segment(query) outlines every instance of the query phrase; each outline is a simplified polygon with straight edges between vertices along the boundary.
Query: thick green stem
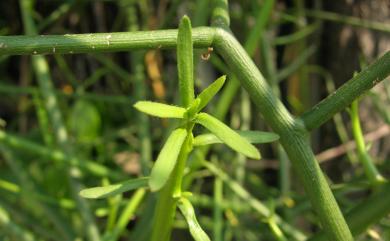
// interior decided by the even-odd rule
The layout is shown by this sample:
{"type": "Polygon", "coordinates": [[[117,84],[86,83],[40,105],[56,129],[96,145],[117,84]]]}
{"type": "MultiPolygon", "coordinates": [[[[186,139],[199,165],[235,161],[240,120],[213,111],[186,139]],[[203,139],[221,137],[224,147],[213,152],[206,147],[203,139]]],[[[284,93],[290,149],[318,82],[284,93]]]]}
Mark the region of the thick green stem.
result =
{"type": "Polygon", "coordinates": [[[214,0],[214,6],[212,14],[212,26],[219,27],[226,29],[228,29],[230,25],[230,19],[228,5],[228,0],[214,0]]]}
{"type": "Polygon", "coordinates": [[[389,51],[350,80],[343,85],[337,90],[319,103],[315,105],[312,109],[306,112],[300,117],[302,120],[307,130],[311,130],[317,128],[334,116],[333,115],[349,106],[355,99],[367,91],[386,78],[390,73],[390,51],[389,51]]]}
{"type": "MultiPolygon", "coordinates": [[[[175,48],[177,45],[177,38],[178,30],[158,30],[154,31],[141,31],[131,32],[109,33],[77,34],[55,35],[36,35],[30,34],[26,36],[0,36],[0,55],[26,55],[49,54],[65,54],[88,53],[126,51],[138,49],[156,49],[175,48]]],[[[192,33],[193,43],[195,48],[206,48],[212,45],[214,29],[207,27],[192,28],[192,33]]]]}
{"type": "MultiPolygon", "coordinates": [[[[381,187],[380,191],[374,194],[370,197],[359,204],[346,214],[346,219],[352,232],[355,236],[363,232],[371,225],[377,222],[381,219],[386,216],[390,213],[390,184],[386,184],[385,186],[381,187]]],[[[329,240],[323,232],[321,232],[309,239],[308,241],[324,241],[329,240]]]]}
{"type": "Polygon", "coordinates": [[[339,241],[353,240],[352,236],[334,197],[318,164],[307,140],[307,133],[301,122],[295,121],[279,99],[275,96],[262,75],[241,46],[231,34],[221,29],[217,29],[216,40],[215,38],[214,45],[236,75],[241,77],[240,79],[242,84],[247,91],[267,122],[280,136],[280,140],[290,158],[297,173],[299,173],[305,189],[318,216],[324,229],[333,240],[341,240],[339,241]]]}

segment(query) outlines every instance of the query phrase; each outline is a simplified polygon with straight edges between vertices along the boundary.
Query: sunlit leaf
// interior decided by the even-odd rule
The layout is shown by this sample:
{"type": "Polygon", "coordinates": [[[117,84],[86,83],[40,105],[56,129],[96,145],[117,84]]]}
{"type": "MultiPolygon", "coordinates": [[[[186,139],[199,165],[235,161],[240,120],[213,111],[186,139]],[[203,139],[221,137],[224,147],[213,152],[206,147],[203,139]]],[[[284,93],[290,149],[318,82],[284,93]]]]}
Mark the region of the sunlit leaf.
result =
{"type": "Polygon", "coordinates": [[[183,118],[186,111],[187,110],[181,107],[164,104],[155,102],[147,101],[138,101],[134,106],[136,109],[147,114],[158,117],[163,118],[183,118]]]}
{"type": "MultiPolygon", "coordinates": [[[[278,135],[272,132],[250,131],[236,131],[240,136],[244,138],[249,142],[253,144],[265,143],[269,143],[275,141],[279,139],[278,135]]],[[[211,144],[223,143],[215,134],[211,133],[206,133],[208,134],[202,134],[195,137],[193,143],[194,146],[210,145],[211,144]]]]}
{"type": "Polygon", "coordinates": [[[149,177],[143,177],[141,178],[133,179],[123,182],[111,185],[98,187],[88,188],[81,191],[80,190],[80,195],[85,198],[96,199],[102,198],[106,198],[112,196],[128,191],[136,189],[142,187],[146,187],[148,184],[149,177]]]}
{"type": "Polygon", "coordinates": [[[200,103],[198,107],[198,112],[204,108],[217,93],[222,87],[224,85],[226,78],[225,74],[216,80],[198,95],[197,99],[200,99],[200,103]]]}
{"type": "Polygon", "coordinates": [[[196,217],[193,206],[187,198],[181,197],[178,202],[178,206],[181,212],[185,218],[187,222],[189,229],[190,232],[195,241],[210,241],[210,239],[203,229],[202,229],[197,220],[196,217]]]}
{"type": "Polygon", "coordinates": [[[187,131],[182,128],[178,128],[171,133],[159,154],[157,159],[152,169],[149,184],[151,191],[157,191],[163,187],[169,178],[171,173],[173,170],[175,165],[182,146],[184,142],[187,135],[187,131]]]}
{"type": "Polygon", "coordinates": [[[242,137],[236,132],[220,121],[214,117],[206,113],[199,113],[195,119],[195,123],[196,122],[202,125],[217,136],[218,138],[231,148],[236,151],[248,157],[255,159],[260,159],[260,154],[258,150],[251,144],[247,140],[242,137]]]}

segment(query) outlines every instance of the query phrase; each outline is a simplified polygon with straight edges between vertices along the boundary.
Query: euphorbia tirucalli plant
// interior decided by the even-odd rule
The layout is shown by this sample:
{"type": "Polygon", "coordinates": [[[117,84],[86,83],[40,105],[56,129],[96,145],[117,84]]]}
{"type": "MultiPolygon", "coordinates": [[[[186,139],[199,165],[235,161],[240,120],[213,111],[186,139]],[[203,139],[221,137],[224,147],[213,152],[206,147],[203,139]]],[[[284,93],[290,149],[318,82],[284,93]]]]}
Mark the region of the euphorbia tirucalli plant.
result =
{"type": "Polygon", "coordinates": [[[187,222],[191,234],[195,240],[200,241],[211,240],[197,222],[194,209],[188,198],[191,193],[182,191],[182,181],[187,159],[194,147],[218,143],[223,143],[239,153],[253,159],[261,159],[260,151],[250,143],[261,143],[274,141],[278,139],[277,134],[257,131],[246,131],[236,132],[213,116],[202,111],[223,86],[226,79],[225,75],[220,77],[204,90],[195,98],[194,90],[193,63],[193,52],[191,26],[189,18],[185,15],[179,24],[177,51],[179,82],[179,89],[181,100],[181,106],[177,106],[148,101],[139,101],[133,105],[139,111],[155,117],[180,119],[180,122],[167,139],[158,156],[152,169],[150,177],[144,177],[109,186],[84,189],[80,194],[87,198],[103,198],[123,192],[142,187],[149,187],[150,191],[159,193],[154,219],[154,225],[151,240],[156,241],[163,241],[170,240],[173,220],[177,204],[187,222]],[[194,137],[192,132],[195,124],[199,124],[211,132],[194,137]]]}

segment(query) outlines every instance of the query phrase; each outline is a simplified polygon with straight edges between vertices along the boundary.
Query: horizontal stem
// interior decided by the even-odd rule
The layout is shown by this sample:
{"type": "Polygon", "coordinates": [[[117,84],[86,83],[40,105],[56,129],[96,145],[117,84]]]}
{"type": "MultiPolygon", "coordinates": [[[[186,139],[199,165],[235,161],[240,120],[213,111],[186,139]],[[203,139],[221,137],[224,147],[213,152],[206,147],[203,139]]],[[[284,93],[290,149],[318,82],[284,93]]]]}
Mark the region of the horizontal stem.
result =
{"type": "MultiPolygon", "coordinates": [[[[87,53],[125,51],[137,49],[170,48],[175,48],[177,43],[177,30],[157,30],[155,31],[144,31],[128,32],[106,33],[80,34],[50,35],[28,36],[0,36],[0,55],[24,55],[47,54],[64,54],[87,53]]],[[[195,48],[205,48],[212,45],[215,29],[207,27],[199,27],[193,29],[192,34],[193,42],[195,48]]]]}
{"type": "Polygon", "coordinates": [[[338,22],[339,23],[346,24],[358,27],[370,29],[389,33],[390,31],[390,24],[382,22],[374,21],[369,20],[351,16],[330,12],[318,10],[305,9],[305,13],[307,16],[322,20],[338,22]]]}
{"type": "Polygon", "coordinates": [[[390,50],[388,52],[343,85],[333,93],[316,105],[310,110],[306,112],[300,117],[308,131],[317,128],[334,116],[333,115],[349,106],[355,99],[373,87],[387,77],[390,73],[390,50]]]}

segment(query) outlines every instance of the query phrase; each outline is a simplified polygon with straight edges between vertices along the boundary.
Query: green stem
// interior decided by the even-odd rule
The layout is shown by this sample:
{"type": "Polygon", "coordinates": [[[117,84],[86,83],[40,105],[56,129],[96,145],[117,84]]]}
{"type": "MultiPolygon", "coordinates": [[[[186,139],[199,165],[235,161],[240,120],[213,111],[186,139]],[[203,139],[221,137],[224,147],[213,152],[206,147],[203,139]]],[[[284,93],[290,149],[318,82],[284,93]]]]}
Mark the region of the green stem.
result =
{"type": "Polygon", "coordinates": [[[82,167],[89,172],[94,175],[102,177],[110,177],[117,180],[122,178],[121,174],[110,170],[109,168],[94,161],[86,160],[82,160],[72,155],[67,154],[62,151],[54,150],[38,144],[32,141],[27,140],[23,138],[12,135],[0,130],[0,142],[6,144],[6,145],[16,149],[25,151],[36,154],[44,158],[50,159],[55,162],[66,163],[70,165],[82,167]]]}
{"type": "MultiPolygon", "coordinates": [[[[150,241],[169,241],[171,236],[172,226],[176,212],[177,201],[177,197],[179,197],[181,192],[181,186],[183,174],[188,155],[190,151],[189,147],[192,142],[191,134],[189,134],[184,142],[177,161],[175,168],[172,173],[170,178],[159,194],[155,211],[152,235],[150,241]]],[[[191,130],[187,133],[192,133],[192,127],[191,130]]]]}
{"type": "MultiPolygon", "coordinates": [[[[193,137],[192,132],[194,124],[191,120],[184,124],[186,125],[187,136],[181,148],[177,162],[173,172],[166,186],[161,191],[157,203],[157,207],[155,215],[151,241],[168,241],[170,238],[172,229],[172,225],[176,211],[177,201],[180,197],[182,192],[182,182],[184,171],[189,154],[192,149],[192,145],[193,137]]],[[[188,17],[184,16],[181,21],[179,27],[177,43],[177,54],[179,82],[179,90],[183,107],[189,107],[192,103],[194,99],[193,47],[191,28],[191,24],[188,17]]]]}
{"type": "Polygon", "coordinates": [[[213,218],[213,240],[216,241],[223,241],[223,209],[221,203],[222,205],[223,197],[223,182],[220,178],[216,177],[215,178],[214,183],[214,187],[213,218]]]}
{"type": "MultiPolygon", "coordinates": [[[[43,56],[33,56],[32,62],[37,79],[41,95],[44,100],[46,109],[48,113],[56,138],[57,144],[65,153],[70,154],[72,153],[72,149],[69,143],[67,131],[62,119],[62,115],[55,95],[54,88],[51,78],[48,64],[43,56]]],[[[69,167],[66,169],[70,188],[72,195],[77,204],[78,209],[85,225],[85,231],[87,238],[91,241],[100,241],[100,235],[96,223],[95,223],[87,201],[81,198],[78,194],[82,187],[80,183],[73,174],[78,169],[75,167],[69,167]]],[[[33,1],[29,0],[19,0],[25,31],[28,34],[37,34],[37,29],[32,17],[33,13],[33,1]]]]}
{"type": "Polygon", "coordinates": [[[383,80],[390,74],[390,51],[389,51],[346,83],[333,93],[316,105],[313,108],[306,112],[300,117],[308,131],[317,128],[334,116],[333,115],[349,106],[351,102],[383,80]]]}
{"type": "MultiPolygon", "coordinates": [[[[295,121],[282,104],[272,93],[261,74],[237,41],[227,31],[205,27],[193,29],[194,47],[208,47],[214,45],[237,75],[241,76],[240,80],[263,115],[267,122],[281,137],[281,141],[289,156],[296,170],[300,175],[306,190],[324,228],[333,240],[352,240],[351,235],[324,177],[315,159],[309,144],[306,140],[307,133],[304,127],[309,130],[316,128],[328,120],[337,112],[349,105],[351,101],[382,80],[390,73],[390,51],[372,65],[348,82],[334,94],[315,106],[312,110],[305,113],[302,118],[295,121]]],[[[73,53],[113,51],[146,48],[172,48],[176,46],[177,36],[177,30],[163,30],[146,32],[81,35],[55,36],[18,36],[0,37],[0,55],[9,54],[16,54],[53,53],[53,49],[59,53],[73,53]]]]}
{"type": "Polygon", "coordinates": [[[262,75],[241,46],[231,34],[221,29],[217,29],[214,45],[218,51],[224,58],[235,74],[239,76],[242,84],[247,91],[267,122],[280,137],[281,142],[291,160],[296,172],[299,173],[306,191],[324,229],[333,240],[338,240],[342,241],[353,240],[352,236],[334,197],[318,164],[307,140],[307,133],[304,127],[300,121],[295,121],[279,99],[275,96],[262,75]]]}
{"type": "MultiPolygon", "coordinates": [[[[267,217],[271,216],[272,212],[262,203],[254,197],[238,183],[229,176],[222,170],[215,165],[209,162],[204,161],[203,164],[206,168],[218,178],[225,182],[228,187],[234,192],[243,200],[255,211],[262,217],[267,217]]],[[[305,240],[306,236],[302,233],[282,220],[278,215],[274,214],[273,218],[278,225],[287,233],[296,240],[305,240]]]]}
{"type": "Polygon", "coordinates": [[[105,237],[104,238],[105,241],[114,241],[118,240],[121,234],[123,233],[135,212],[141,203],[147,191],[143,188],[136,190],[135,192],[132,196],[130,200],[127,204],[120,216],[113,230],[105,237]]]}
{"type": "Polygon", "coordinates": [[[346,24],[358,27],[370,29],[378,31],[390,33],[390,25],[387,23],[372,21],[356,17],[348,16],[332,12],[317,10],[306,9],[306,15],[315,18],[323,20],[332,21],[344,24],[346,24]]]}
{"type": "Polygon", "coordinates": [[[367,149],[365,143],[364,138],[361,127],[359,117],[358,104],[358,100],[355,100],[352,104],[350,114],[351,118],[353,135],[356,143],[357,149],[359,155],[359,159],[362,165],[366,175],[371,184],[371,185],[375,186],[381,184],[386,180],[382,176],[378,171],[372,159],[368,153],[367,154],[367,149]]]}
{"type": "MultiPolygon", "coordinates": [[[[61,35],[39,35],[31,34],[24,36],[0,36],[0,55],[26,55],[49,54],[65,54],[88,53],[107,52],[126,51],[138,49],[158,49],[175,48],[177,44],[177,38],[178,30],[158,30],[154,31],[144,31],[112,33],[71,34],[61,35]]],[[[193,43],[195,48],[206,48],[212,45],[214,33],[214,29],[209,27],[192,28],[192,35],[193,43]]]]}
{"type": "Polygon", "coordinates": [[[228,0],[213,0],[214,2],[213,10],[212,15],[212,26],[219,27],[226,29],[228,29],[230,25],[230,18],[228,6],[228,0]]]}
{"type": "MultiPolygon", "coordinates": [[[[378,222],[381,219],[386,216],[390,213],[390,184],[387,184],[381,187],[379,192],[377,192],[359,204],[346,214],[346,219],[351,229],[351,230],[355,237],[363,232],[371,225],[378,222]]],[[[323,232],[320,232],[307,241],[324,241],[329,240],[323,232]]]]}

